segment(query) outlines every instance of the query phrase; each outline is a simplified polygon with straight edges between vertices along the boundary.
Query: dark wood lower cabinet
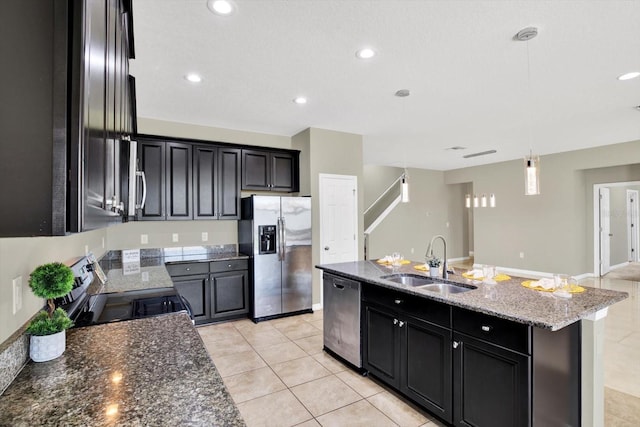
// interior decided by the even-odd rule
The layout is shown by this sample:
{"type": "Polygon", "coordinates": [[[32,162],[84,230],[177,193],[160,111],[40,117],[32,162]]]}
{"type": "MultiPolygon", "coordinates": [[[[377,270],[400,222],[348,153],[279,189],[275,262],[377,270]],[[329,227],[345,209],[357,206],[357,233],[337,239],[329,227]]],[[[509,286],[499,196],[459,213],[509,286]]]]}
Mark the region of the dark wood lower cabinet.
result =
{"type": "Polygon", "coordinates": [[[171,264],[167,265],[167,270],[171,276],[175,287],[181,295],[189,302],[196,324],[201,324],[247,316],[249,312],[249,285],[248,264],[246,259],[236,259],[238,260],[171,264]]]}
{"type": "Polygon", "coordinates": [[[211,286],[211,304],[212,308],[211,313],[211,318],[224,318],[246,314],[250,311],[248,305],[249,300],[248,295],[248,274],[247,270],[241,270],[222,273],[211,274],[210,278],[211,286]]]}
{"type": "Polygon", "coordinates": [[[364,367],[373,375],[448,422],[452,421],[451,368],[451,330],[416,317],[404,315],[400,312],[387,307],[366,303],[364,307],[364,367]]]}
{"type": "Polygon", "coordinates": [[[453,371],[454,381],[454,424],[458,426],[485,426],[500,427],[531,426],[531,357],[463,334],[454,333],[454,367],[453,371]]]}
{"type": "Polygon", "coordinates": [[[209,277],[207,273],[203,275],[173,277],[174,286],[177,290],[189,303],[196,323],[202,323],[210,319],[208,303],[210,290],[209,289],[209,277]]]}

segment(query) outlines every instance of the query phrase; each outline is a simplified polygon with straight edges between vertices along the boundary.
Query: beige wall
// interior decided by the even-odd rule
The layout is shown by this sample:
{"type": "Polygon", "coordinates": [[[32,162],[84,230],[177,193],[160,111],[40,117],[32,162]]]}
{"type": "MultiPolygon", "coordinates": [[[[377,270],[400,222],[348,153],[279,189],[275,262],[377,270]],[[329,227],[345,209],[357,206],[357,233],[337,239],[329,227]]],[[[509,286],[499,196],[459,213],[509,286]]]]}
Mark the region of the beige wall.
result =
{"type": "Polygon", "coordinates": [[[102,256],[108,246],[106,229],[92,231],[67,236],[55,237],[7,238],[0,238],[0,344],[29,321],[32,316],[44,306],[44,300],[35,297],[28,286],[29,275],[39,265],[50,262],[63,262],[85,254],[85,248],[99,257],[102,256]],[[14,315],[12,310],[13,306],[13,287],[12,280],[22,276],[22,308],[14,315]]]}
{"type": "Polygon", "coordinates": [[[541,196],[524,196],[523,162],[519,160],[444,172],[448,184],[472,182],[476,194],[495,193],[497,198],[497,207],[493,209],[474,209],[474,249],[476,262],[527,270],[546,272],[562,272],[570,274],[580,274],[593,272],[593,184],[599,183],[636,180],[640,171],[640,141],[625,143],[546,156],[541,157],[541,196]],[[524,252],[524,258],[520,258],[519,253],[524,252]]]}
{"type": "MultiPolygon", "coordinates": [[[[311,128],[292,137],[292,148],[301,150],[304,154],[300,156],[306,170],[301,167],[301,195],[304,188],[303,184],[308,182],[312,203],[312,232],[313,246],[312,255],[313,265],[320,264],[319,203],[319,173],[357,176],[358,186],[358,213],[359,259],[363,258],[363,248],[361,236],[363,235],[362,212],[363,185],[362,136],[358,135],[319,129],[311,128]]],[[[321,272],[316,269],[313,276],[313,304],[321,304],[321,272]]]]}
{"type": "Polygon", "coordinates": [[[250,145],[264,146],[276,148],[291,149],[291,138],[286,136],[268,134],[212,127],[183,123],[165,121],[139,117],[137,121],[139,133],[163,136],[170,136],[182,138],[189,138],[213,141],[250,145]]]}

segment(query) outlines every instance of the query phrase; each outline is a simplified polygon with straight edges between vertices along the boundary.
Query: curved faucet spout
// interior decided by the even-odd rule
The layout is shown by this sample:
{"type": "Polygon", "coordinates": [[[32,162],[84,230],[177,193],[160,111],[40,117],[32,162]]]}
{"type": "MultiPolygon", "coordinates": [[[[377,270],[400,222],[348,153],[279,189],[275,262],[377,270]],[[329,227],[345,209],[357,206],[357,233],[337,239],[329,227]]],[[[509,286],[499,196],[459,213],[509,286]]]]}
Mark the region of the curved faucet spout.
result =
{"type": "Polygon", "coordinates": [[[448,279],[447,258],[446,245],[446,241],[443,235],[435,235],[431,240],[426,251],[425,256],[426,258],[433,257],[433,244],[436,239],[442,240],[444,249],[443,265],[443,269],[442,276],[444,279],[448,279]]]}

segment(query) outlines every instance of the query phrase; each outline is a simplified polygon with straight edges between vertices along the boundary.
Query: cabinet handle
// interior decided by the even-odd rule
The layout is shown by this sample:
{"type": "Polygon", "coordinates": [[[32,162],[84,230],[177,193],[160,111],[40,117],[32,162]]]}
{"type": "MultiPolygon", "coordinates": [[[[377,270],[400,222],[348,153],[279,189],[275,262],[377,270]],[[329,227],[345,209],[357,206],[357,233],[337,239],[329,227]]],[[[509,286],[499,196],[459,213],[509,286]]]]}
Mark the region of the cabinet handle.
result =
{"type": "Polygon", "coordinates": [[[492,328],[491,326],[484,325],[481,327],[482,331],[486,332],[490,332],[492,328]]]}
{"type": "Polygon", "coordinates": [[[185,268],[186,271],[190,271],[190,268],[188,267],[185,268]]]}
{"type": "Polygon", "coordinates": [[[399,327],[401,328],[403,327],[405,323],[404,321],[400,321],[399,323],[399,327]]]}
{"type": "Polygon", "coordinates": [[[453,348],[456,349],[459,347],[460,343],[456,341],[453,341],[453,348]]]}
{"type": "Polygon", "coordinates": [[[233,265],[229,264],[228,267],[231,268],[232,266],[233,265]]]}
{"type": "Polygon", "coordinates": [[[399,299],[395,299],[394,302],[396,304],[402,304],[403,300],[399,299]]]}
{"type": "Polygon", "coordinates": [[[398,319],[396,319],[394,318],[393,324],[396,325],[398,324],[398,319]]]}

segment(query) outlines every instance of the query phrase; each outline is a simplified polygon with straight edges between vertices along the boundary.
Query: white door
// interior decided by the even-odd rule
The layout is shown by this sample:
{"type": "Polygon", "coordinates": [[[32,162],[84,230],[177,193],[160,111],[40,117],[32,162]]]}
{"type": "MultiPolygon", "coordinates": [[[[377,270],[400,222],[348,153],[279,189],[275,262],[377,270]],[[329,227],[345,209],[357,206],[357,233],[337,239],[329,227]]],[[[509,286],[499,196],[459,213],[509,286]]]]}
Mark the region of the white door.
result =
{"type": "Polygon", "coordinates": [[[607,274],[610,270],[610,240],[611,236],[610,229],[610,192],[609,188],[604,187],[599,190],[600,223],[600,276],[607,274]]]}
{"type": "Polygon", "coordinates": [[[357,191],[357,176],[319,174],[320,233],[320,258],[321,264],[356,261],[358,257],[358,238],[357,234],[358,226],[357,208],[358,204],[357,191]]]}
{"type": "Polygon", "coordinates": [[[640,238],[638,228],[639,219],[638,198],[638,190],[627,190],[626,194],[627,198],[627,210],[628,256],[628,260],[631,262],[639,262],[638,253],[638,246],[640,238]]]}

